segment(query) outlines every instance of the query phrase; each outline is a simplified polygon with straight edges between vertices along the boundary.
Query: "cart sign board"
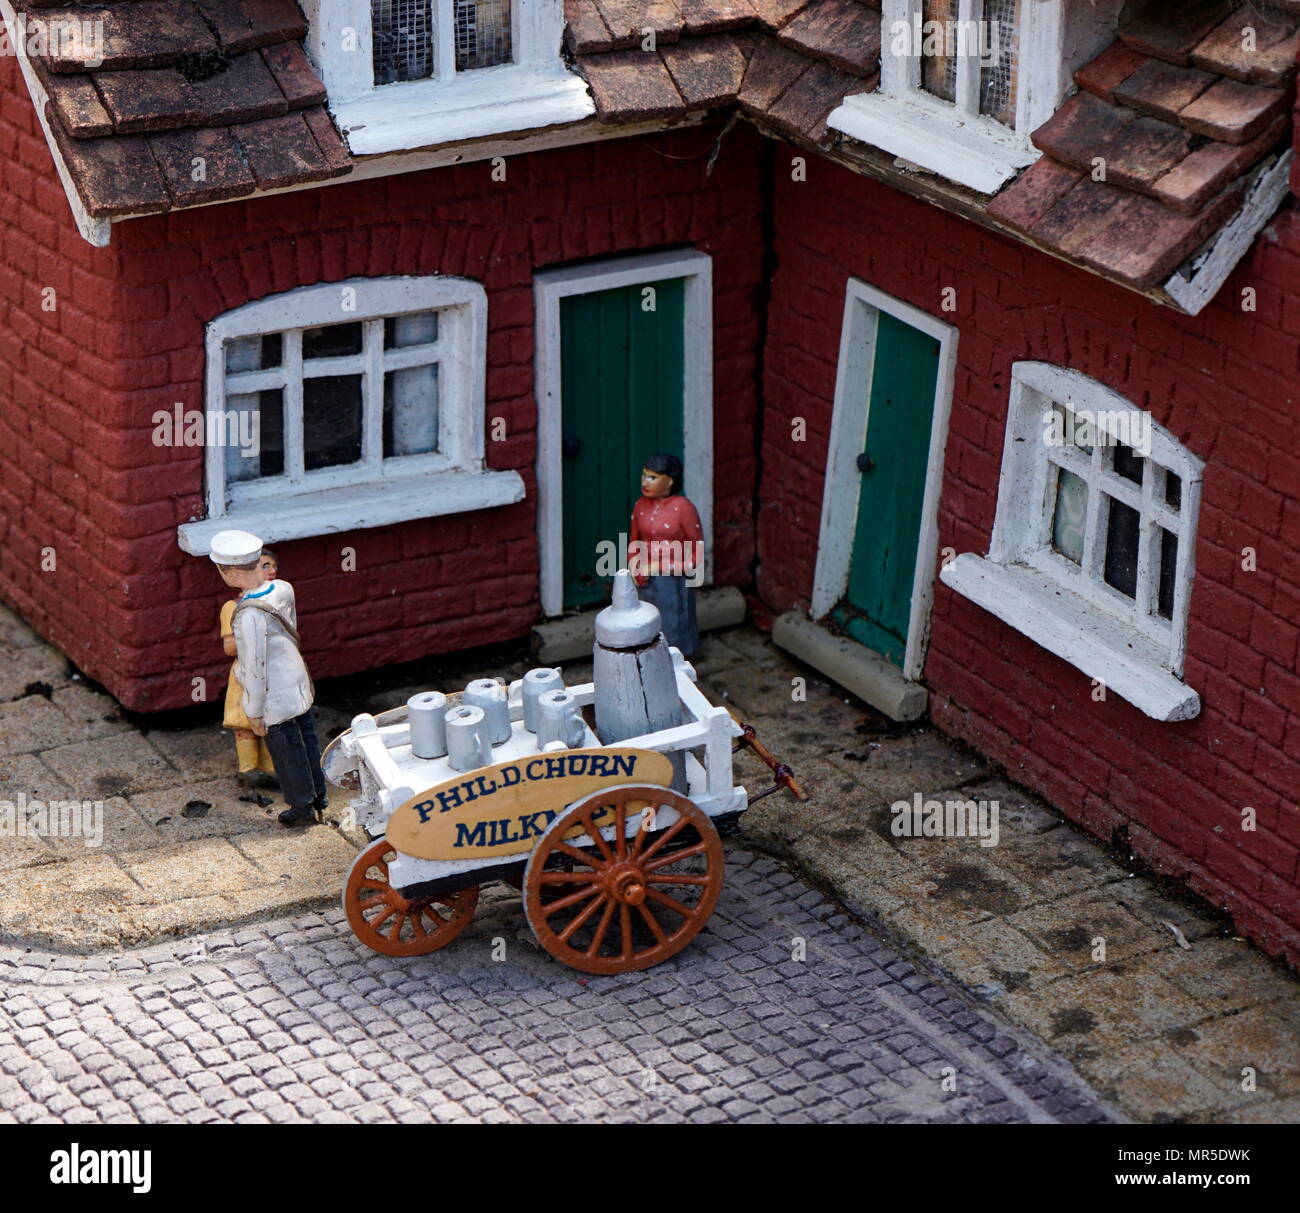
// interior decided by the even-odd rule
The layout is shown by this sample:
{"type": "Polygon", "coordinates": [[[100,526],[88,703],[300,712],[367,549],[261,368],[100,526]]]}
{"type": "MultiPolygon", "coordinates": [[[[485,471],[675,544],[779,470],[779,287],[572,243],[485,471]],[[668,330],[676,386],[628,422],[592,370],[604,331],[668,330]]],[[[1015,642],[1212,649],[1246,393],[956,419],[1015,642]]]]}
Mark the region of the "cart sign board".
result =
{"type": "MultiPolygon", "coordinates": [[[[599,789],[631,783],[668,787],[674,775],[670,758],[653,751],[629,747],[602,747],[541,753],[468,772],[422,792],[394,810],[385,832],[389,843],[401,853],[420,859],[443,860],[504,858],[531,851],[546,827],[567,805],[599,789]]],[[[613,823],[611,810],[606,819],[596,818],[599,826],[613,823]]]]}

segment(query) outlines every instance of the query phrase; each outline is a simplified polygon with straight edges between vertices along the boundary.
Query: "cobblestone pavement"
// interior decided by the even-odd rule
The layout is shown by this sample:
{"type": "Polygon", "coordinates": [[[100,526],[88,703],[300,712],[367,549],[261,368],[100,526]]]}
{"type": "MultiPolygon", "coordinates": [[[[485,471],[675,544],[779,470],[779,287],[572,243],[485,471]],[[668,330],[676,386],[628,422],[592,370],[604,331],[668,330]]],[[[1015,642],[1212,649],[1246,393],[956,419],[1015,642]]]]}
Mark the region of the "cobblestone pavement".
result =
{"type": "Polygon", "coordinates": [[[78,957],[11,949],[0,954],[0,1122],[328,1121],[909,1122],[1103,1122],[1114,1118],[1062,1062],[1034,1040],[999,1024],[860,927],[768,858],[731,849],[723,896],[706,932],[678,958],[648,972],[611,979],[586,978],[557,964],[532,946],[515,897],[487,890],[475,922],[450,947],[430,957],[402,960],[372,954],[351,937],[339,911],[279,921],[141,951],[78,957]]]}
{"type": "MultiPolygon", "coordinates": [[[[998,1015],[1056,1050],[1099,1095],[1136,1121],[1300,1122],[1300,984],[1204,907],[1153,883],[1122,855],[1091,839],[988,762],[924,725],[894,726],[784,654],[751,627],[707,635],[694,662],[710,700],[730,705],[797,773],[811,799],[774,796],[758,802],[744,817],[745,844],[788,862],[864,921],[877,922],[977,1001],[981,1013],[998,1015]],[[999,845],[985,848],[973,839],[899,838],[892,831],[891,805],[916,796],[986,800],[1001,805],[999,845]]],[[[273,822],[278,805],[242,801],[232,778],[233,750],[214,713],[164,721],[129,718],[10,613],[0,607],[0,807],[21,797],[103,799],[103,845],[88,848],[82,838],[0,834],[0,944],[52,952],[112,955],[162,939],[189,938],[332,906],[362,838],[334,828],[285,831],[273,822]]],[[[322,687],[321,732],[327,738],[360,711],[381,712],[430,687],[451,691],[484,674],[522,675],[527,654],[493,650],[339,680],[322,687]]],[[[531,952],[514,938],[519,914],[502,910],[513,973],[531,952]]],[[[436,958],[438,975],[467,960],[479,931],[436,958]]],[[[757,789],[768,778],[755,759],[739,758],[737,780],[757,789]]],[[[570,683],[590,677],[588,662],[564,663],[570,683]]],[[[699,970],[703,981],[735,970],[699,970]]],[[[547,961],[535,973],[556,981],[547,961]]]]}

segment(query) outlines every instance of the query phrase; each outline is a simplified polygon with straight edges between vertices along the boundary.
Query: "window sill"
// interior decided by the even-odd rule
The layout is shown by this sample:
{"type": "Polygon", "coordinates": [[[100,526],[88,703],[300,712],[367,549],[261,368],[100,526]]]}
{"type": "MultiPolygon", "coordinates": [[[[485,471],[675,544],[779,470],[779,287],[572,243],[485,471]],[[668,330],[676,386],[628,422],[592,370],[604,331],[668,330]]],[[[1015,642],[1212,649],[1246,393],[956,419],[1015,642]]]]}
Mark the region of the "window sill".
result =
{"type": "Polygon", "coordinates": [[[257,503],[242,504],[220,517],[187,522],[178,527],[178,545],[190,555],[208,555],[212,535],[224,529],[247,529],[269,543],[363,529],[511,504],[524,499],[525,485],[517,471],[466,472],[458,470],[388,480],[344,488],[324,489],[257,503]]]}
{"type": "Polygon", "coordinates": [[[959,114],[953,105],[917,92],[904,97],[877,92],[851,95],[828,116],[828,126],[860,142],[874,146],[961,185],[991,195],[1040,157],[1038,150],[1016,132],[988,118],[959,114]]]}
{"type": "Polygon", "coordinates": [[[946,565],[940,572],[940,581],[1092,678],[1152,718],[1163,722],[1192,719],[1200,712],[1200,696],[1163,666],[1153,641],[1105,616],[1079,596],[1061,587],[1049,576],[1020,565],[1003,565],[967,552],[946,565]]]}
{"type": "Polygon", "coordinates": [[[384,86],[333,107],[333,114],[355,157],[428,147],[580,121],[594,115],[595,108],[584,81],[557,64],[544,69],[530,69],[515,65],[477,70],[445,83],[433,80],[403,82],[384,86]]]}

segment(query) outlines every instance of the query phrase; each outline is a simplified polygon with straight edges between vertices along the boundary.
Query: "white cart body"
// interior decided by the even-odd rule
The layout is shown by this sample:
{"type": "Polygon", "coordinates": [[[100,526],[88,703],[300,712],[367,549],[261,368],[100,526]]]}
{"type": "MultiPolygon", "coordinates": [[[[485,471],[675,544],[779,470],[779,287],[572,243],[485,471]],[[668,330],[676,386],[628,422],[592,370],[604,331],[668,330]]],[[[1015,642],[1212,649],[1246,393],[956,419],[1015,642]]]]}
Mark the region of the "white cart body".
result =
{"type": "MultiPolygon", "coordinates": [[[[447,757],[422,759],[413,754],[404,706],[375,717],[364,713],[353,719],[352,727],[331,744],[323,765],[329,781],[355,792],[352,805],[357,821],[373,840],[383,836],[394,810],[425,790],[472,773],[454,770],[447,757]]],[[[671,651],[684,724],[617,742],[618,748],[631,747],[664,753],[685,752],[686,796],[709,818],[741,813],[749,804],[745,788],[733,785],[733,742],[743,731],[726,708],[712,706],[697,686],[694,667],[674,647],[671,651]]],[[[389,878],[394,888],[410,888],[500,865],[503,859],[428,860],[398,853],[389,866],[389,878]]],[[[546,753],[538,748],[537,735],[525,727],[523,717],[522,679],[508,686],[511,738],[491,749],[494,764],[546,753]]],[[[581,709],[593,703],[596,689],[591,682],[566,688],[581,709]]],[[[672,826],[678,814],[667,807],[655,820],[657,829],[672,826]]],[[[586,726],[582,747],[602,747],[600,739],[586,726]]],[[[639,815],[628,819],[628,834],[640,827],[639,815]]],[[[502,857],[522,862],[527,854],[502,857]]],[[[567,806],[559,804],[548,807],[558,812],[567,806]]],[[[602,831],[606,838],[612,837],[612,827],[602,831]]]]}

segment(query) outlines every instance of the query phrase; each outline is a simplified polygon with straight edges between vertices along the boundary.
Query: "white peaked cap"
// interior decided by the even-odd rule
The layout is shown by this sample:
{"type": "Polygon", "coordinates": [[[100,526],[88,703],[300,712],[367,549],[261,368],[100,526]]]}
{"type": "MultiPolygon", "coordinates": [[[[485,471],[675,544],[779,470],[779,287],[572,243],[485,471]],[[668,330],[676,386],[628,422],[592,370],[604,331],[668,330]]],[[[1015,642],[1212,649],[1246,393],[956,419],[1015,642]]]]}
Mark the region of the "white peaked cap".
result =
{"type": "Polygon", "coordinates": [[[262,539],[255,535],[241,530],[223,530],[213,536],[210,547],[210,560],[219,565],[248,565],[254,563],[261,555],[264,545],[262,539]]]}

